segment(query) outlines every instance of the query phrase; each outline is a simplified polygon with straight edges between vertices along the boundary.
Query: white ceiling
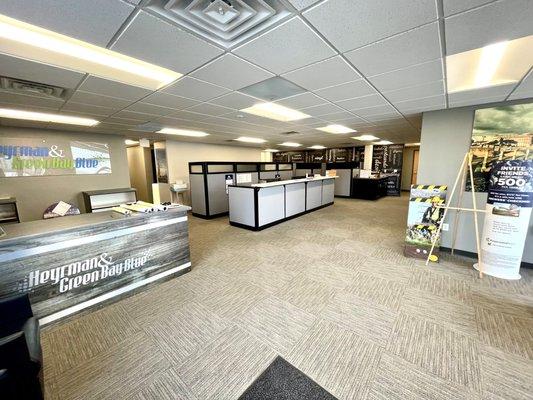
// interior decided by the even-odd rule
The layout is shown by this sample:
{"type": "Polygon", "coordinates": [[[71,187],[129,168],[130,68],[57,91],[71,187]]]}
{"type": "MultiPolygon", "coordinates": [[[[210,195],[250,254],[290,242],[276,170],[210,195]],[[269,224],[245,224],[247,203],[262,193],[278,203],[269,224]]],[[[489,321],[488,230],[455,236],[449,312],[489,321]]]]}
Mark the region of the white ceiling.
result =
{"type": "MultiPolygon", "coordinates": [[[[292,13],[269,29],[240,42],[237,47],[227,48],[163,19],[147,7],[153,0],[1,0],[0,13],[174,70],[186,75],[179,80],[155,92],[52,66],[0,54],[0,75],[68,88],[70,95],[64,100],[17,94],[0,91],[0,107],[8,107],[60,112],[95,118],[103,122],[94,128],[60,127],[65,130],[117,133],[133,138],[141,137],[162,138],[167,136],[135,130],[138,125],[150,122],[172,127],[207,131],[210,136],[185,140],[214,143],[224,143],[239,136],[253,136],[268,139],[267,148],[289,139],[308,145],[320,144],[328,146],[359,144],[347,135],[333,135],[314,129],[331,123],[342,124],[357,130],[361,134],[370,134],[396,142],[415,142],[419,140],[422,112],[434,110],[533,97],[533,71],[516,84],[451,94],[446,93],[445,56],[481,47],[496,41],[513,39],[533,34],[533,8],[530,0],[320,0],[281,0],[292,13]],[[289,124],[238,112],[261,100],[238,92],[243,88],[274,76],[281,76],[304,89],[304,93],[276,101],[281,104],[302,111],[312,117],[289,124]],[[289,131],[298,131],[296,135],[284,135],[289,131]]],[[[0,120],[1,125],[53,127],[24,121],[0,120]]]]}

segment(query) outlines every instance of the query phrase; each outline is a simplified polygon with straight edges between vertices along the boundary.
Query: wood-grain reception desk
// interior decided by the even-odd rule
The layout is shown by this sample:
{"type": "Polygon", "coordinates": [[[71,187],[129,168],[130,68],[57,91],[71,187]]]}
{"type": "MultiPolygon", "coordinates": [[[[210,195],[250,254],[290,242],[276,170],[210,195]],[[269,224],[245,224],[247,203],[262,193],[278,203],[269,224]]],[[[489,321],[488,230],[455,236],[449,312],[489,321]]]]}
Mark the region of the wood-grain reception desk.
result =
{"type": "Polygon", "coordinates": [[[253,230],[261,230],[300,215],[334,204],[334,177],[305,178],[247,185],[229,185],[229,217],[231,225],[253,230]]]}
{"type": "Polygon", "coordinates": [[[34,313],[40,320],[40,324],[46,324],[108,301],[115,300],[147,284],[168,279],[190,270],[190,258],[187,213],[190,207],[179,207],[168,211],[113,218],[109,212],[87,214],[2,226],[7,235],[0,239],[0,298],[14,294],[28,292],[34,313]]]}

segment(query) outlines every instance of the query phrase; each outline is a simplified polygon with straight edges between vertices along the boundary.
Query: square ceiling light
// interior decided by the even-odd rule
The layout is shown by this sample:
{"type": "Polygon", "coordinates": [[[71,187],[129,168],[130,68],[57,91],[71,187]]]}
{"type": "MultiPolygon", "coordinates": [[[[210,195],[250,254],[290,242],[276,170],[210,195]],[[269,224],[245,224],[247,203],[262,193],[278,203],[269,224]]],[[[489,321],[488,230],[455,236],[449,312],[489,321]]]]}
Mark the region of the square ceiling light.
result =
{"type": "Polygon", "coordinates": [[[295,84],[281,77],[273,77],[238,90],[239,92],[258,98],[266,100],[270,102],[289,97],[306,92],[306,90],[295,84]]]}
{"type": "Polygon", "coordinates": [[[518,82],[526,74],[533,64],[533,35],[523,38],[495,43],[476,49],[452,55],[446,57],[447,75],[447,89],[449,93],[465,91],[518,82]]]}
{"type": "Polygon", "coordinates": [[[379,138],[372,135],[370,135],[366,134],[368,135],[363,135],[352,137],[352,139],[360,140],[363,141],[368,141],[379,140],[379,138]]]}
{"type": "Polygon", "coordinates": [[[315,128],[318,130],[334,134],[342,134],[358,132],[356,130],[346,127],[342,125],[334,124],[330,125],[328,125],[323,127],[315,128]]]}
{"type": "Polygon", "coordinates": [[[33,121],[54,123],[87,126],[94,126],[100,122],[94,119],[78,117],[68,115],[48,113],[36,112],[14,109],[0,108],[0,118],[24,120],[33,121]]]}
{"type": "Polygon", "coordinates": [[[250,107],[240,110],[240,111],[255,115],[266,118],[273,119],[278,121],[287,122],[299,120],[311,117],[306,114],[296,110],[274,103],[259,103],[250,107]]]}
{"type": "Polygon", "coordinates": [[[0,52],[9,55],[41,63],[90,74],[99,77],[153,90],[158,89],[180,78],[181,74],[110,50],[14,19],[0,15],[0,52]]]}
{"type": "Polygon", "coordinates": [[[185,129],[169,128],[164,128],[160,130],[155,133],[158,133],[183,136],[194,137],[204,137],[209,135],[208,133],[201,131],[189,130],[185,129]]]}

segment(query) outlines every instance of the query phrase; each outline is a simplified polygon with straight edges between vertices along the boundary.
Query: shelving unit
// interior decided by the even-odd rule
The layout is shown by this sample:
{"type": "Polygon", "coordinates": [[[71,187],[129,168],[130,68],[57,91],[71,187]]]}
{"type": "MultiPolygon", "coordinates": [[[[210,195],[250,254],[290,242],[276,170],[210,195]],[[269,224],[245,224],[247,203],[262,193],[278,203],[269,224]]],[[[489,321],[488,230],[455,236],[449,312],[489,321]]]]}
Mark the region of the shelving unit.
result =
{"type": "Polygon", "coordinates": [[[11,223],[16,223],[20,222],[17,205],[16,202],[16,198],[12,197],[7,198],[0,198],[0,224],[11,223]]]}
{"type": "Polygon", "coordinates": [[[84,200],[85,208],[87,213],[100,212],[111,210],[112,208],[120,205],[120,204],[136,202],[137,200],[136,189],[132,188],[120,188],[116,189],[109,189],[90,191],[82,192],[84,200]]]}

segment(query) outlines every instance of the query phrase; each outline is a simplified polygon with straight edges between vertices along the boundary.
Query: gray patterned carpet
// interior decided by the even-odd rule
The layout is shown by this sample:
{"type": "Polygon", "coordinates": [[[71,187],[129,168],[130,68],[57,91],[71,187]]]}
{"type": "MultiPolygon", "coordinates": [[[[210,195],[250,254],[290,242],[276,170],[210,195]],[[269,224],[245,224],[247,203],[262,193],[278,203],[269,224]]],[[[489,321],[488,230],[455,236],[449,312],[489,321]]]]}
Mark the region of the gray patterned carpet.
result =
{"type": "Polygon", "coordinates": [[[470,266],[470,260],[447,257],[438,265],[426,268],[423,263],[402,257],[402,246],[408,198],[384,198],[376,202],[337,199],[335,205],[257,233],[229,226],[226,218],[210,221],[191,218],[190,230],[193,272],[86,315],[43,331],[47,399],[152,399],[215,400],[237,399],[279,354],[339,399],[533,399],[533,270],[523,270],[523,279],[517,282],[497,280],[489,277],[480,280],[470,266]]]}

